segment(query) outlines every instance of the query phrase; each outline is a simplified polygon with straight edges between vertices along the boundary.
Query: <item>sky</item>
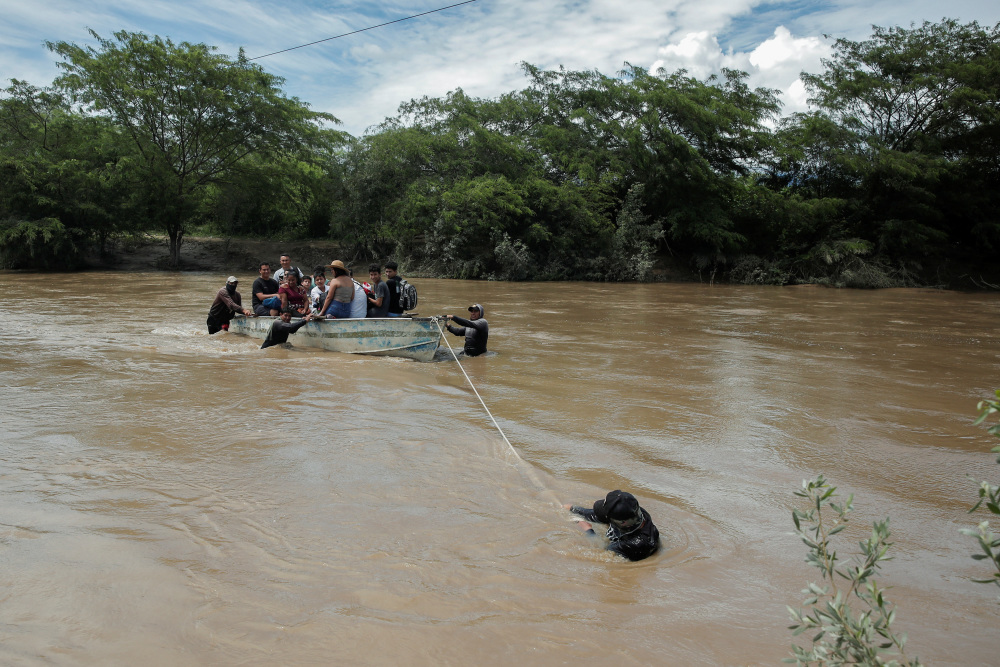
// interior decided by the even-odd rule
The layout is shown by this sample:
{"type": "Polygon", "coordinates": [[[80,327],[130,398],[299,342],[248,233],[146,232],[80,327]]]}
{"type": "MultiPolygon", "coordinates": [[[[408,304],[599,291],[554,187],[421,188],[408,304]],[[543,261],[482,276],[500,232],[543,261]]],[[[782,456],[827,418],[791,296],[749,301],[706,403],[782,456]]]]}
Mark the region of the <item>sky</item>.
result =
{"type": "MultiPolygon", "coordinates": [[[[819,72],[835,38],[865,39],[873,26],[909,25],[949,18],[991,26],[1000,21],[1000,3],[995,0],[908,0],[477,0],[444,11],[256,60],[266,70],[285,78],[284,92],[342,120],[339,128],[357,136],[396,113],[400,103],[425,96],[438,97],[458,88],[475,97],[493,97],[527,86],[519,63],[526,62],[544,69],[596,70],[613,77],[626,63],[647,68],[684,69],[700,79],[726,66],[749,72],[751,85],[781,90],[784,114],[807,109],[807,95],[798,78],[800,72],[819,72]]],[[[376,3],[347,0],[105,0],[0,0],[0,85],[5,88],[12,77],[45,87],[58,75],[57,57],[46,48],[45,41],[95,45],[88,28],[106,38],[120,30],[159,35],[178,42],[207,43],[234,57],[240,48],[251,58],[450,5],[462,0],[391,0],[376,3]]]]}

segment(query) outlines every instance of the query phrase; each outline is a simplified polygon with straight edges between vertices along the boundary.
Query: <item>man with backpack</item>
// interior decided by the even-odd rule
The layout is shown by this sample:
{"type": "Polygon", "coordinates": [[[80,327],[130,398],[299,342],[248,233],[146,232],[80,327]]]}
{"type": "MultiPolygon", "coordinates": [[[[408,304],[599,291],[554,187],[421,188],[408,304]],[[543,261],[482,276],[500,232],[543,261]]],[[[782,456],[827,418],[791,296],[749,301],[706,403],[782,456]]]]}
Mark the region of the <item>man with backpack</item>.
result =
{"type": "Polygon", "coordinates": [[[399,276],[397,262],[390,261],[385,264],[386,280],[390,298],[388,316],[393,317],[403,316],[404,312],[417,308],[417,292],[415,287],[399,276]]]}
{"type": "Polygon", "coordinates": [[[398,265],[395,261],[390,261],[385,264],[386,282],[389,292],[390,301],[389,305],[388,314],[391,317],[400,317],[404,312],[400,305],[400,288],[401,278],[398,274],[398,265]]]}

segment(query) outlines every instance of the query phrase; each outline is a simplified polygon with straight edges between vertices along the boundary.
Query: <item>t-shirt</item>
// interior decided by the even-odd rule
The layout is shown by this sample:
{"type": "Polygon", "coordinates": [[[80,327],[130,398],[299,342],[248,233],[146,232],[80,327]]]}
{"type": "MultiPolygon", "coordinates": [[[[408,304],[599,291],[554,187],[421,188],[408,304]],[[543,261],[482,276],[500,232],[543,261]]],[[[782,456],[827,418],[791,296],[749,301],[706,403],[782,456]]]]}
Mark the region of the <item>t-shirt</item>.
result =
{"type": "Polygon", "coordinates": [[[388,317],[390,302],[390,298],[389,289],[385,281],[380,281],[373,287],[374,299],[382,298],[382,306],[377,306],[369,302],[367,317],[380,318],[388,317]]]}
{"type": "Polygon", "coordinates": [[[465,342],[464,351],[467,356],[476,356],[487,352],[487,347],[489,328],[487,320],[480,318],[476,320],[470,320],[456,316],[453,316],[452,321],[461,325],[460,327],[456,327],[449,324],[445,327],[456,336],[465,336],[465,342]]]}
{"type": "MultiPolygon", "coordinates": [[[[279,268],[274,274],[274,279],[280,283],[284,282],[285,271],[283,268],[279,268]]],[[[298,275],[300,283],[303,276],[302,272],[296,267],[292,266],[289,270],[296,272],[298,275]]]]}
{"type": "Polygon", "coordinates": [[[242,304],[240,292],[234,291],[231,295],[224,286],[218,292],[210,308],[209,317],[219,322],[229,322],[232,318],[233,314],[237,312],[242,312],[242,304]]]}
{"type": "Polygon", "coordinates": [[[317,309],[322,307],[325,301],[326,295],[327,293],[325,289],[321,289],[318,285],[312,288],[310,294],[313,304],[317,309]]]}
{"type": "Polygon", "coordinates": [[[286,285],[282,285],[278,291],[279,295],[284,294],[289,305],[300,306],[306,304],[306,297],[295,289],[290,288],[286,285]]]}
{"type": "Polygon", "coordinates": [[[660,545],[659,533],[646,509],[639,508],[643,519],[641,526],[629,533],[623,533],[621,529],[609,523],[608,517],[600,514],[593,509],[573,506],[570,511],[579,515],[589,522],[606,523],[608,527],[606,535],[609,541],[607,549],[617,553],[632,561],[642,560],[656,552],[660,545]]]}
{"type": "Polygon", "coordinates": [[[389,307],[389,313],[396,314],[401,314],[404,312],[400,305],[400,291],[401,277],[397,275],[386,281],[390,296],[389,307]]]}
{"type": "Polygon", "coordinates": [[[273,295],[278,293],[279,283],[272,278],[265,280],[259,277],[254,281],[252,288],[252,305],[254,309],[261,304],[261,300],[257,296],[258,292],[268,295],[273,295]]]}

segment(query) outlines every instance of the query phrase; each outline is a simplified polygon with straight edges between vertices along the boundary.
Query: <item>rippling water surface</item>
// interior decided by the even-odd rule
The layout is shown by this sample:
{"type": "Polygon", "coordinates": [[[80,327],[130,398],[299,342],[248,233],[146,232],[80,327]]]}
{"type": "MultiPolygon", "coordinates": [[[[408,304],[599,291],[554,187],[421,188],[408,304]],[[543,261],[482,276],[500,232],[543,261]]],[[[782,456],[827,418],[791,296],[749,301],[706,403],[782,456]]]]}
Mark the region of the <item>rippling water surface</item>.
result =
{"type": "Polygon", "coordinates": [[[816,578],[791,530],[790,512],[800,480],[821,473],[855,496],[856,516],[839,551],[849,553],[873,520],[890,514],[896,555],[885,574],[912,652],[934,665],[998,664],[996,590],[967,580],[989,572],[969,558],[974,546],[957,530],[978,520],[966,514],[981,479],[997,479],[989,435],[971,426],[976,402],[1000,385],[1000,300],[995,296],[914,290],[858,291],[682,285],[522,284],[419,280],[421,314],[462,313],[470,302],[483,302],[491,325],[490,355],[461,362],[523,461],[504,443],[444,346],[432,363],[334,354],[293,345],[259,351],[259,341],[224,333],[209,337],[203,323],[221,276],[168,273],[40,275],[0,273],[6,308],[0,316],[0,663],[24,665],[238,664],[719,665],[775,664],[788,654],[787,605],[798,606],[805,583],[816,578]],[[591,502],[615,487],[634,491],[661,529],[666,547],[654,558],[632,565],[590,548],[557,502],[591,502]]]}

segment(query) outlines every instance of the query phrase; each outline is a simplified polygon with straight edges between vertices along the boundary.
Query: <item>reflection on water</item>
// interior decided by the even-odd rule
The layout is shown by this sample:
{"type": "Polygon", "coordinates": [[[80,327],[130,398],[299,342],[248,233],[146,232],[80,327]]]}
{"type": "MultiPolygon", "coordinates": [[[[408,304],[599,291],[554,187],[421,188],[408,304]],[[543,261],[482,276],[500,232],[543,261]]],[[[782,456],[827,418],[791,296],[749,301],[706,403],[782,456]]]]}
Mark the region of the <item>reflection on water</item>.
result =
{"type": "Polygon", "coordinates": [[[790,531],[791,490],[819,472],[856,497],[857,517],[841,552],[862,537],[870,520],[891,515],[897,556],[885,570],[913,651],[934,664],[992,664],[996,657],[994,591],[966,580],[982,571],[969,557],[973,546],[959,535],[979,479],[996,478],[987,435],[969,426],[976,401],[1000,385],[996,296],[911,290],[869,292],[676,285],[519,284],[421,280],[421,313],[461,313],[471,300],[487,305],[493,354],[461,362],[522,459],[508,449],[444,347],[433,363],[339,355],[292,345],[259,351],[259,341],[228,334],[208,337],[203,321],[220,276],[94,273],[62,276],[0,275],[8,306],[0,320],[3,432],[0,450],[0,662],[7,664],[452,664],[774,664],[787,654],[786,604],[798,604],[805,581],[815,578],[790,531]],[[591,502],[613,488],[631,489],[651,512],[665,539],[662,553],[642,563],[626,564],[588,546],[558,502],[591,502]]]}

